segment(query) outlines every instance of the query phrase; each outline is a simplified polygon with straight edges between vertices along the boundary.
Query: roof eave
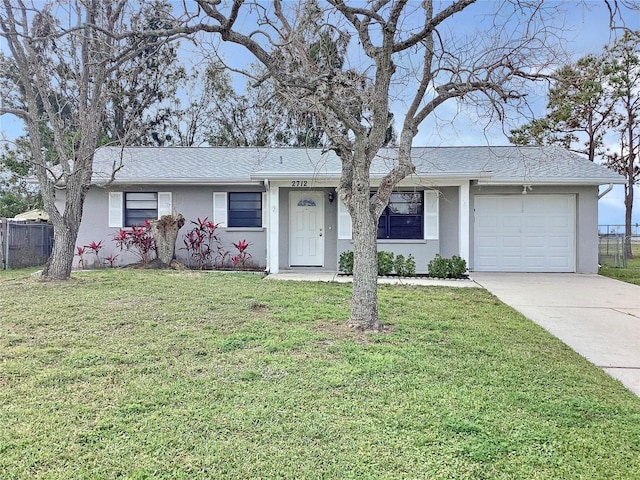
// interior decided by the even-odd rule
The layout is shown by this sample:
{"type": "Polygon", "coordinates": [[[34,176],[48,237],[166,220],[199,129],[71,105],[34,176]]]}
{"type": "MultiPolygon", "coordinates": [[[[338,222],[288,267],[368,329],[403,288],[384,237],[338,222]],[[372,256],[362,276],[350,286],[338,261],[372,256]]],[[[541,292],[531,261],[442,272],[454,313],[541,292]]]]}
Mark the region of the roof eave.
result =
{"type": "Polygon", "coordinates": [[[478,180],[478,185],[495,186],[511,186],[516,185],[520,186],[525,185],[581,185],[585,186],[592,185],[619,184],[624,184],[625,180],[621,176],[621,179],[602,178],[586,179],[548,178],[526,178],[515,180],[502,180],[498,179],[494,180],[478,180]]]}
{"type": "Polygon", "coordinates": [[[94,186],[121,185],[135,185],[139,184],[152,185],[255,185],[262,182],[244,178],[230,178],[226,179],[218,178],[217,179],[211,178],[146,178],[141,177],[137,178],[119,178],[110,182],[93,179],[91,183],[94,186]]]}
{"type": "MultiPolygon", "coordinates": [[[[316,180],[338,180],[342,177],[340,173],[297,172],[257,172],[250,175],[251,180],[260,181],[265,179],[274,180],[307,179],[312,178],[316,180]]],[[[470,179],[490,178],[493,172],[417,172],[406,178],[416,177],[419,178],[442,179],[470,179]]],[[[374,173],[370,174],[370,179],[383,179],[387,174],[379,173],[374,173]]]]}

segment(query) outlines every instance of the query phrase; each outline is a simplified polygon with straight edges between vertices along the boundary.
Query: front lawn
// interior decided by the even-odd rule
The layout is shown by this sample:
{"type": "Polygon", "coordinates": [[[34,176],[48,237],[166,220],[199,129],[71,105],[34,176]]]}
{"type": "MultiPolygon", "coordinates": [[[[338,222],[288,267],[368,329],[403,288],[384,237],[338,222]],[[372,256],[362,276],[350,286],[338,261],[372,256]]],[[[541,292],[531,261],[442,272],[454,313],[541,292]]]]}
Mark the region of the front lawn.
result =
{"type": "Polygon", "coordinates": [[[484,290],[437,287],[380,286],[380,311],[390,333],[365,336],[346,329],[351,285],[264,281],[258,275],[118,269],[78,273],[67,283],[43,283],[23,272],[0,272],[0,479],[212,478],[223,479],[467,478],[471,479],[640,478],[640,400],[614,380],[484,290]]]}

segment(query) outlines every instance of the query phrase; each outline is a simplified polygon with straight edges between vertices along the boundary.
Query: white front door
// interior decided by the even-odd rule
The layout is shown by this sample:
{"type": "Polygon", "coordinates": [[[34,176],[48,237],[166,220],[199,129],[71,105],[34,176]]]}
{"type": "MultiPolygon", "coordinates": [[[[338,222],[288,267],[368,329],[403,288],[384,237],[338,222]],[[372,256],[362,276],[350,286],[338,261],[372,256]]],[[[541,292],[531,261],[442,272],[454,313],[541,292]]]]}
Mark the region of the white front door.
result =
{"type": "Polygon", "coordinates": [[[310,192],[292,191],[290,195],[290,221],[289,236],[290,266],[323,266],[324,262],[324,192],[314,191],[310,192]]]}

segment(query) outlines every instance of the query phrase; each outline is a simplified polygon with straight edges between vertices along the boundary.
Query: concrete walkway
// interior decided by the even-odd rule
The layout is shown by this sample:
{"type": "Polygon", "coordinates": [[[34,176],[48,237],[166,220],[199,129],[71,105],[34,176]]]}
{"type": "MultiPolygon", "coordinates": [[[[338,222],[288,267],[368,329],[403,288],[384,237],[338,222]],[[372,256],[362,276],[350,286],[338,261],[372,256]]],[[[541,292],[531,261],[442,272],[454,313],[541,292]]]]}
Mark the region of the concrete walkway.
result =
{"type": "MultiPolygon", "coordinates": [[[[352,276],[340,275],[336,272],[315,270],[296,271],[292,270],[290,271],[282,271],[276,274],[270,274],[264,279],[271,280],[310,281],[348,283],[352,283],[352,276]]],[[[439,286],[479,288],[481,287],[471,279],[451,280],[437,279],[422,277],[407,278],[389,277],[382,277],[378,279],[378,284],[402,284],[406,285],[439,286]]]]}
{"type": "Polygon", "coordinates": [[[598,275],[570,274],[496,273],[473,272],[471,278],[503,301],[556,336],[578,353],[620,381],[640,397],[640,287],[598,275]]]}

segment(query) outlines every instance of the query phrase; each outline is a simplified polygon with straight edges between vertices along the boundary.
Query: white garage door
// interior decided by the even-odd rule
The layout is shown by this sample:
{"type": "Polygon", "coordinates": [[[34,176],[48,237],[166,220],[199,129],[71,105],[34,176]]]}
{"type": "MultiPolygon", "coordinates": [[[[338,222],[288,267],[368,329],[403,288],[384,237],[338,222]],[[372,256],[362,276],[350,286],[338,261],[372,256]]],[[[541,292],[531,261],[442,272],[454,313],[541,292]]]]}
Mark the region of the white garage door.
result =
{"type": "Polygon", "coordinates": [[[571,195],[532,195],[495,196],[475,196],[474,245],[474,270],[479,271],[546,272],[574,272],[576,259],[575,248],[575,218],[576,212],[575,197],[571,195]]]}

